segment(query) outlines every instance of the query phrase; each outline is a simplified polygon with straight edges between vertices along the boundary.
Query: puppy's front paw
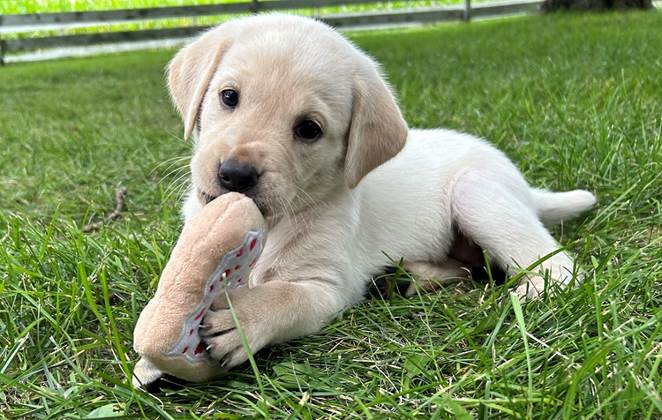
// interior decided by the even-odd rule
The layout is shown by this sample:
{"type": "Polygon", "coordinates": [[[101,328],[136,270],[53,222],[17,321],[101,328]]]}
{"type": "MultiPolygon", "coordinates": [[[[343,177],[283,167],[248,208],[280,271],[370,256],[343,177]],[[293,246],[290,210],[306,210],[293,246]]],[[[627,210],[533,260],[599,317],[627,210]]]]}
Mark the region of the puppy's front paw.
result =
{"type": "Polygon", "coordinates": [[[242,288],[229,291],[230,300],[240,328],[237,328],[233,315],[225,299],[225,295],[220,296],[205,317],[200,328],[200,335],[211,357],[219,361],[222,367],[229,368],[239,365],[248,359],[247,350],[252,353],[256,352],[269,343],[269,334],[268,317],[261,313],[264,309],[260,307],[255,296],[251,296],[252,289],[242,288]],[[249,348],[245,349],[241,339],[241,332],[245,337],[249,348]]]}
{"type": "MultiPolygon", "coordinates": [[[[222,309],[218,310],[210,310],[206,316],[203,323],[200,328],[200,335],[211,357],[219,361],[222,367],[230,368],[239,364],[247,360],[247,356],[242,344],[240,334],[236,326],[231,313],[229,309],[222,309]]],[[[251,329],[246,323],[239,320],[242,330],[248,339],[251,329]]]]}

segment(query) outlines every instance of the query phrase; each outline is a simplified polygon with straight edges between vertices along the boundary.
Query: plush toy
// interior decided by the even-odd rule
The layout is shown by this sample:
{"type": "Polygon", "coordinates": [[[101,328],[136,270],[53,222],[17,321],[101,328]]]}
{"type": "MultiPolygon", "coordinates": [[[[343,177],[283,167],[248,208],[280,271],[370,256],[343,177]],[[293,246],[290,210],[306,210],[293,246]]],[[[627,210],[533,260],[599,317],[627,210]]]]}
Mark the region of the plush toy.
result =
{"type": "Polygon", "coordinates": [[[200,325],[215,298],[226,287],[247,287],[249,272],[262,251],[265,235],[263,217],[252,200],[238,193],[228,193],[217,198],[205,206],[198,215],[186,223],[160,279],[155,296],[142,311],[134,331],[134,349],[141,357],[134,370],[134,386],[144,388],[167,374],[187,381],[198,382],[206,380],[220,373],[221,365],[211,359],[198,333],[200,325]]]}

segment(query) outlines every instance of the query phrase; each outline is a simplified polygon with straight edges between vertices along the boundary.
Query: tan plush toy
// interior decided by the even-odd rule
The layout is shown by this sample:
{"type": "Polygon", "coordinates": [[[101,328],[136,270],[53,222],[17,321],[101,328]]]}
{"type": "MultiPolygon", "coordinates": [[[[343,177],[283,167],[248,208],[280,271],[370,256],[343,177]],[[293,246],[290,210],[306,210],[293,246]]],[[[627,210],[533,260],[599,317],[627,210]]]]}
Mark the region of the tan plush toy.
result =
{"type": "Polygon", "coordinates": [[[210,358],[198,333],[201,322],[216,296],[226,287],[247,287],[249,272],[262,251],[265,235],[263,217],[252,200],[238,193],[227,193],[207,204],[196,217],[186,223],[160,279],[155,296],[142,311],[134,331],[134,349],[141,357],[134,370],[134,385],[143,389],[166,374],[188,381],[198,382],[206,380],[221,372],[220,364],[210,358]]]}

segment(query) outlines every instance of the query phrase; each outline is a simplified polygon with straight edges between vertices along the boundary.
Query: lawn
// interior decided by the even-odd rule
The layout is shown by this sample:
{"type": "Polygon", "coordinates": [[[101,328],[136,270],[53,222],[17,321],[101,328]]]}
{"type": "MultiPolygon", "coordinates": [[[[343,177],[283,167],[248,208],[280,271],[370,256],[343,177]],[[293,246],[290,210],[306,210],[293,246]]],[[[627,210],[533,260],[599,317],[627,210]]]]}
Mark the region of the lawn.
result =
{"type": "Polygon", "coordinates": [[[154,396],[132,390],[128,375],[137,356],[131,350],[132,330],[140,310],[150,298],[181,226],[178,206],[187,173],[186,160],[190,146],[182,140],[182,127],[164,88],[163,67],[174,51],[157,51],[0,67],[0,417],[52,418],[109,415],[194,417],[215,412],[221,419],[245,416],[336,418],[379,416],[414,417],[660,418],[662,414],[660,367],[662,360],[662,70],[662,12],[536,17],[355,34],[352,38],[384,64],[411,126],[456,128],[488,138],[515,160],[532,184],[557,189],[588,188],[601,200],[594,211],[554,232],[577,256],[588,276],[580,287],[521,306],[513,304],[506,288],[485,283],[464,285],[416,298],[374,298],[348,311],[318,334],[260,352],[256,356],[258,375],[247,365],[216,381],[154,396]],[[82,226],[103,219],[114,207],[114,190],[121,185],[129,189],[124,217],[88,234],[82,226]]]}

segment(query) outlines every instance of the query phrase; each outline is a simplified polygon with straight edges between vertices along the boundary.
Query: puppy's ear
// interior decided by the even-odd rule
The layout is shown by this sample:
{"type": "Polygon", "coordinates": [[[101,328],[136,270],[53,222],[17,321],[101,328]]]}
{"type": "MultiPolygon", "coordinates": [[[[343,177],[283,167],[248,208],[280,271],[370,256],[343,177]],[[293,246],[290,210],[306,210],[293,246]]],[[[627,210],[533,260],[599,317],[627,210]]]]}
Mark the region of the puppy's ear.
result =
{"type": "Polygon", "coordinates": [[[167,70],[168,86],[171,97],[183,120],[185,127],[185,139],[189,138],[196,125],[200,108],[206,92],[224,53],[229,47],[231,41],[227,36],[227,31],[221,26],[204,34],[178,52],[169,64],[167,70]]]}
{"type": "Polygon", "coordinates": [[[347,184],[350,188],[356,187],[362,178],[374,169],[392,158],[404,147],[408,133],[408,128],[399,108],[391,91],[380,75],[376,64],[369,57],[361,57],[363,62],[354,79],[352,114],[345,160],[345,177],[347,184]]]}

